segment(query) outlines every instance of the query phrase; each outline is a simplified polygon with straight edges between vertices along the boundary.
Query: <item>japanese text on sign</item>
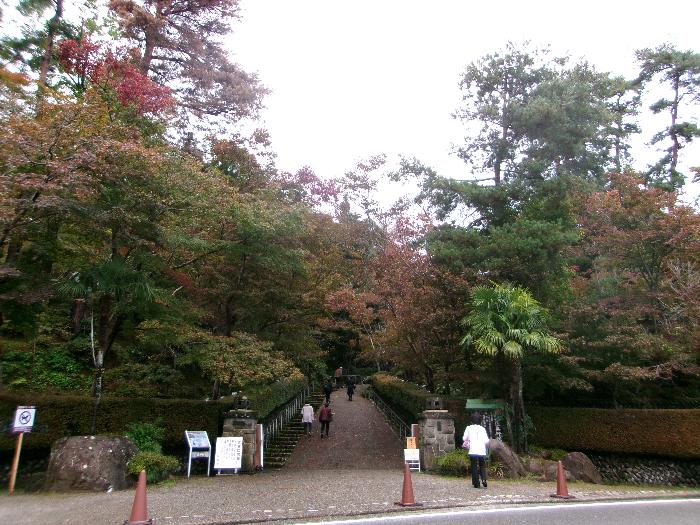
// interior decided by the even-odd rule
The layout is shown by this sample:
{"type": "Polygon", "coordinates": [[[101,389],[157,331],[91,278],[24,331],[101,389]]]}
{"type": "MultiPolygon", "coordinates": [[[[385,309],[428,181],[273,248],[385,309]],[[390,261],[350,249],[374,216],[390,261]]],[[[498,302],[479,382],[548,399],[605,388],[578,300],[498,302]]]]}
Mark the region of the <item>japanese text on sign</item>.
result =
{"type": "Polygon", "coordinates": [[[216,443],[216,449],[214,465],[214,469],[240,469],[242,462],[243,437],[218,437],[216,443]]]}

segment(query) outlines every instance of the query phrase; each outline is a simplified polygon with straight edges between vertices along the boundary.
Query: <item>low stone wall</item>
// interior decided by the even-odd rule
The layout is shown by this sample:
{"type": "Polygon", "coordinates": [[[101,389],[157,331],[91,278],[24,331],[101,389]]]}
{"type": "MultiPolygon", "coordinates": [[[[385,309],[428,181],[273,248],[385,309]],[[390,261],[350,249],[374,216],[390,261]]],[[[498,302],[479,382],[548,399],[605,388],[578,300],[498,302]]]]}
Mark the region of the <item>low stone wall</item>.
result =
{"type": "Polygon", "coordinates": [[[616,482],[637,484],[666,485],[676,486],[680,485],[693,486],[700,486],[700,460],[689,460],[662,458],[656,458],[588,453],[587,454],[606,482],[616,482]]]}

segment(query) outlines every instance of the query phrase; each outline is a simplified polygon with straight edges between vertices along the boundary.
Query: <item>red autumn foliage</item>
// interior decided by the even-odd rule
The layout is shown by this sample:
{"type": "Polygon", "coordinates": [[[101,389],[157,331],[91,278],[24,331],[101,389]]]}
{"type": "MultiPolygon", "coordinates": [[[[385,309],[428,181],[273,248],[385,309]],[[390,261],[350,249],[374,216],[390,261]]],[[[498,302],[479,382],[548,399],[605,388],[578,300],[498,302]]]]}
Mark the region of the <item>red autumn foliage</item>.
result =
{"type": "Polygon", "coordinates": [[[133,108],[137,114],[158,114],[175,104],[168,87],[159,85],[140,72],[136,66],[127,59],[116,55],[110,51],[105,51],[101,45],[91,41],[85,36],[80,42],[68,39],[59,43],[57,52],[59,62],[66,73],[78,76],[80,86],[88,82],[113,89],[117,99],[122,105],[133,108]]]}

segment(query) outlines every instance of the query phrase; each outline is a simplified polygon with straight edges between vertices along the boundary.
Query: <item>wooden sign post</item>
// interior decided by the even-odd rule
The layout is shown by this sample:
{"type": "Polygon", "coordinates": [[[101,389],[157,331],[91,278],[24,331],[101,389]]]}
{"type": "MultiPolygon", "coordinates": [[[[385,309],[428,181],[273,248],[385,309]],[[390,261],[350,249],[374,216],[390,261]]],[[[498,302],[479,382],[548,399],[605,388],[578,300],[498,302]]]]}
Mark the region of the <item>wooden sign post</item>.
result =
{"type": "Polygon", "coordinates": [[[10,472],[9,483],[9,495],[13,495],[18,467],[24,433],[31,432],[34,422],[36,410],[35,406],[18,406],[16,410],[12,429],[13,433],[17,433],[17,442],[10,472]]]}

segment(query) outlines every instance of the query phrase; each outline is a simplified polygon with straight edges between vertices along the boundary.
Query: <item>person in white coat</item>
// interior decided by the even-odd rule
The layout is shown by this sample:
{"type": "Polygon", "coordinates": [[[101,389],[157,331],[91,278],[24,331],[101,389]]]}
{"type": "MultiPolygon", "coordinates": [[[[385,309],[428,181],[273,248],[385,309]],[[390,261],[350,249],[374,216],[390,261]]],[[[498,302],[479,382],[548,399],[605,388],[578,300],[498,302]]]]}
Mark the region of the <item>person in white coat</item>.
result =
{"type": "Polygon", "coordinates": [[[475,412],[472,416],[472,424],[466,427],[463,436],[463,448],[468,449],[471,465],[472,483],[475,488],[480,488],[480,478],[484,488],[487,488],[487,480],[485,460],[486,460],[489,437],[484,427],[480,424],[482,417],[475,412]]]}
{"type": "Polygon", "coordinates": [[[311,430],[312,424],[314,420],[314,409],[308,402],[303,405],[301,412],[302,416],[302,421],[304,428],[304,430],[307,435],[311,435],[311,430]]]}

